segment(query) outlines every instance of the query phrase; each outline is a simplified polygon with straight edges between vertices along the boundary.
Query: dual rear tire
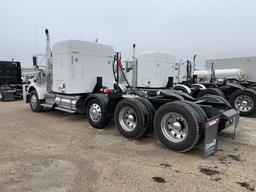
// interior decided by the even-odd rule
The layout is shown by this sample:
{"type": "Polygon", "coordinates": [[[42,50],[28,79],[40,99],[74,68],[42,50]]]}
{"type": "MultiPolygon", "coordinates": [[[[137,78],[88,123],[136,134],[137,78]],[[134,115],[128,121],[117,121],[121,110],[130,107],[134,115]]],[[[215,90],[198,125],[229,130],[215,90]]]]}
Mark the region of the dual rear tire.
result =
{"type": "Polygon", "coordinates": [[[127,138],[133,139],[137,139],[145,135],[149,129],[153,124],[155,133],[160,141],[169,148],[176,151],[185,152],[191,150],[198,142],[200,138],[205,121],[206,116],[203,110],[197,105],[193,103],[185,101],[180,101],[167,103],[161,107],[157,110],[155,115],[151,114],[155,111],[150,111],[150,108],[154,106],[149,107],[152,104],[147,100],[150,103],[148,107],[147,107],[144,100],[138,99],[125,99],[120,101],[116,107],[114,116],[117,128],[121,134],[127,138]]]}
{"type": "Polygon", "coordinates": [[[142,98],[136,98],[132,99],[125,99],[119,102],[115,108],[114,117],[116,124],[117,128],[121,134],[127,138],[133,139],[137,139],[147,134],[152,129],[154,113],[154,108],[151,103],[147,100],[142,98]]]}
{"type": "Polygon", "coordinates": [[[160,141],[166,146],[170,149],[181,152],[186,152],[190,150],[195,147],[198,143],[202,135],[202,131],[205,121],[205,115],[203,111],[199,106],[187,101],[179,101],[167,103],[159,108],[159,109],[156,113],[154,120],[154,127],[155,133],[160,141]]]}

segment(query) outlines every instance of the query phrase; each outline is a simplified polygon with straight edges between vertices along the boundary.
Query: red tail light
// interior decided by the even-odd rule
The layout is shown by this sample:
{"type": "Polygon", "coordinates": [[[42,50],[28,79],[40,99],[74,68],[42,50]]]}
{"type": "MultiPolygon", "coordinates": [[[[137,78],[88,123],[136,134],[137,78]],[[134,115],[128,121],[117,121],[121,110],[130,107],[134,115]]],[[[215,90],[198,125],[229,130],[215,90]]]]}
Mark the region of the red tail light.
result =
{"type": "Polygon", "coordinates": [[[205,128],[208,128],[215,124],[218,124],[220,120],[221,119],[217,118],[215,119],[210,121],[205,124],[205,128]]]}
{"type": "Polygon", "coordinates": [[[107,88],[102,88],[101,87],[100,92],[105,94],[109,94],[113,92],[113,89],[107,88]]]}

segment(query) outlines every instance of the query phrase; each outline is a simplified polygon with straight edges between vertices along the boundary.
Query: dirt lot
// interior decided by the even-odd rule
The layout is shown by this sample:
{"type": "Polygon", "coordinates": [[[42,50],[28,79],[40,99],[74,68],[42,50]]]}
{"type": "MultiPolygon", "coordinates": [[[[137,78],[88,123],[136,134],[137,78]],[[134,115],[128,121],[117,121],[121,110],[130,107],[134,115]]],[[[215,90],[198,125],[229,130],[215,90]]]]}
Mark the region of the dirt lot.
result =
{"type": "Polygon", "coordinates": [[[256,118],[242,118],[240,125],[240,134],[234,141],[231,137],[231,133],[227,131],[220,136],[219,151],[215,155],[204,160],[201,155],[200,147],[188,153],[183,154],[171,151],[165,148],[153,135],[137,141],[130,141],[121,136],[116,129],[113,121],[105,130],[98,130],[90,127],[85,117],[77,114],[73,115],[57,111],[53,111],[38,113],[32,113],[29,107],[21,101],[15,102],[0,103],[0,191],[45,191],[49,192],[80,191],[174,191],[256,191],[256,152],[255,148],[256,142],[256,118]]]}

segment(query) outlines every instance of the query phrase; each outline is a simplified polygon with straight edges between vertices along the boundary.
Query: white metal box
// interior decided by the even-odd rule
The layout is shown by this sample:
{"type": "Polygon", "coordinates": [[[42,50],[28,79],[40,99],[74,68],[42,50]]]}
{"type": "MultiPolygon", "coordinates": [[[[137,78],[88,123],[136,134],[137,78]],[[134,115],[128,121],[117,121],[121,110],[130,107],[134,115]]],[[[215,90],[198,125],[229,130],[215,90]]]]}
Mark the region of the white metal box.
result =
{"type": "Polygon", "coordinates": [[[149,52],[142,54],[138,56],[137,71],[137,86],[140,87],[146,87],[155,88],[166,87],[168,82],[168,77],[172,77],[174,78],[177,76],[175,68],[177,64],[176,59],[177,58],[173,56],[163,52],[157,52],[153,51],[155,52],[149,52]]]}
{"type": "Polygon", "coordinates": [[[113,87],[114,80],[112,72],[112,65],[114,53],[114,48],[110,46],[105,45],[91,42],[74,40],[69,40],[67,41],[59,42],[54,45],[52,53],[53,53],[53,92],[71,94],[91,93],[95,86],[97,81],[97,77],[102,77],[102,82],[103,86],[109,87],[113,87]]]}
{"type": "Polygon", "coordinates": [[[205,61],[205,65],[206,69],[211,69],[212,63],[214,63],[214,69],[239,69],[244,73],[246,73],[246,76],[247,80],[256,82],[256,77],[255,73],[256,67],[256,58],[255,56],[253,57],[245,57],[235,58],[217,59],[207,60],[205,61]]]}

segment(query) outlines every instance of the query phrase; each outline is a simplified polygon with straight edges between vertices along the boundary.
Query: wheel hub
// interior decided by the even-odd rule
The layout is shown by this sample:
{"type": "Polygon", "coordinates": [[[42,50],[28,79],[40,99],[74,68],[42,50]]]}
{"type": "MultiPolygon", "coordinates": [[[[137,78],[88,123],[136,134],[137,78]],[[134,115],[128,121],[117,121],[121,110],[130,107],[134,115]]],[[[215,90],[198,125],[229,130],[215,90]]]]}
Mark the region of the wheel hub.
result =
{"type": "Polygon", "coordinates": [[[130,107],[127,106],[127,107],[122,108],[120,111],[119,116],[119,120],[120,124],[124,130],[129,132],[134,130],[136,128],[137,124],[137,119],[135,111],[130,107]]]}
{"type": "Polygon", "coordinates": [[[241,95],[236,98],[234,103],[236,108],[240,110],[242,112],[247,112],[251,110],[253,108],[254,104],[253,100],[251,99],[252,98],[246,95],[241,95]]]}
{"type": "Polygon", "coordinates": [[[176,121],[177,122],[174,122],[172,126],[173,130],[177,132],[181,131],[182,128],[181,123],[176,121]]]}
{"type": "Polygon", "coordinates": [[[31,104],[34,110],[35,108],[36,110],[37,104],[37,99],[36,95],[32,95],[31,100],[31,104]]]}
{"type": "Polygon", "coordinates": [[[248,102],[246,101],[242,101],[241,105],[244,107],[246,107],[248,104],[248,102]]]}
{"type": "Polygon", "coordinates": [[[89,111],[90,118],[95,122],[96,122],[96,123],[100,121],[101,117],[101,109],[99,105],[95,103],[91,105],[89,111]]]}
{"type": "Polygon", "coordinates": [[[187,122],[183,116],[179,114],[174,112],[170,112],[170,113],[165,114],[161,121],[161,129],[165,137],[172,142],[176,143],[181,142],[187,137],[188,131],[188,126],[187,122]]]}
{"type": "Polygon", "coordinates": [[[129,114],[131,115],[128,115],[127,119],[128,118],[127,120],[131,122],[134,122],[135,119],[133,115],[129,114]]]}

